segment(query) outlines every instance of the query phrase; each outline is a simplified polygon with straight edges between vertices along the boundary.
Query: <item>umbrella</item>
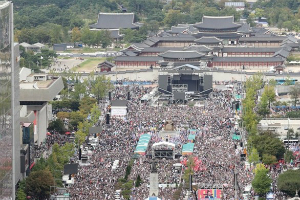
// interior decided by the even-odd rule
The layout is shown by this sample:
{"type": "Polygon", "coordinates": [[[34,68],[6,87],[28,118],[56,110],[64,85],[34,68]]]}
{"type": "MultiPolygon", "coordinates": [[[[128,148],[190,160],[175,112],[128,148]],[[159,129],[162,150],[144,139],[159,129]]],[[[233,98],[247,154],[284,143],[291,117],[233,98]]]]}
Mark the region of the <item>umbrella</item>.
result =
{"type": "Polygon", "coordinates": [[[65,132],[66,135],[69,135],[71,133],[69,132],[65,132]]]}
{"type": "Polygon", "coordinates": [[[51,136],[51,133],[49,132],[46,133],[48,134],[46,135],[51,136]]]}

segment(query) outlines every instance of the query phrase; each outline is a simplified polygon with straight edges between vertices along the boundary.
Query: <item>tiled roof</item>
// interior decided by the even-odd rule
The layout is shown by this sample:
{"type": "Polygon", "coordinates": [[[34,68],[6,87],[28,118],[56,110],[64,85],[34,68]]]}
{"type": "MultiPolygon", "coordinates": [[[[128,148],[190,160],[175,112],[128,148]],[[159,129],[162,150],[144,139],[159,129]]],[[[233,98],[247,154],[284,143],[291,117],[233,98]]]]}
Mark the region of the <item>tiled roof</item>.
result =
{"type": "Polygon", "coordinates": [[[117,39],[122,37],[124,36],[119,34],[119,29],[112,29],[114,30],[109,30],[110,34],[110,37],[114,39],[117,39]]]}
{"type": "Polygon", "coordinates": [[[286,49],[280,49],[279,51],[275,52],[273,56],[278,56],[279,55],[285,58],[287,58],[289,56],[290,52],[285,50],[286,49]]]}
{"type": "Polygon", "coordinates": [[[165,52],[169,50],[178,50],[176,51],[181,50],[183,50],[183,47],[147,47],[149,48],[145,48],[140,52],[148,52],[153,53],[151,52],[157,53],[155,52],[160,53],[161,53],[165,52]]]}
{"type": "Polygon", "coordinates": [[[134,23],[134,13],[99,13],[98,18],[98,20],[96,24],[90,25],[91,28],[102,29],[122,29],[120,28],[129,29],[134,29],[139,27],[138,25],[134,23]]]}
{"type": "Polygon", "coordinates": [[[238,33],[230,32],[232,33],[216,33],[218,32],[212,33],[201,32],[193,35],[193,36],[197,38],[206,37],[216,37],[220,39],[229,39],[240,38],[242,35],[238,33]]]}
{"type": "Polygon", "coordinates": [[[274,53],[279,50],[283,48],[266,48],[260,47],[262,48],[254,47],[223,47],[223,49],[221,50],[223,53],[227,53],[231,52],[235,53],[236,52],[272,52],[270,53],[274,52],[274,53]]]}
{"type": "Polygon", "coordinates": [[[195,24],[194,27],[201,29],[216,29],[218,30],[223,29],[227,29],[238,28],[242,25],[235,23],[234,22],[234,17],[232,16],[224,16],[220,17],[210,16],[203,16],[202,21],[202,22],[195,24]]]}
{"type": "Polygon", "coordinates": [[[283,59],[279,57],[214,57],[213,60],[213,62],[279,62],[283,61],[283,59]]]}
{"type": "Polygon", "coordinates": [[[202,37],[193,41],[197,42],[195,43],[208,44],[218,44],[222,42],[223,41],[215,37],[202,37]]]}
{"type": "Polygon", "coordinates": [[[194,51],[172,51],[170,50],[164,53],[158,55],[164,58],[183,58],[188,59],[195,58],[199,58],[204,56],[204,54],[194,51]]]}
{"type": "Polygon", "coordinates": [[[238,40],[241,42],[270,42],[268,41],[273,42],[281,42],[285,39],[287,38],[283,36],[269,36],[267,37],[242,37],[238,40]]]}
{"type": "Polygon", "coordinates": [[[252,30],[249,24],[247,23],[242,23],[240,28],[237,29],[237,32],[244,33],[248,33],[252,32],[252,30]]]}
{"type": "Polygon", "coordinates": [[[98,69],[101,65],[105,65],[111,67],[111,68],[115,66],[114,64],[108,61],[103,61],[105,62],[102,62],[98,64],[98,69]]]}
{"type": "Polygon", "coordinates": [[[114,61],[141,61],[150,62],[154,61],[152,62],[157,62],[161,60],[162,60],[162,58],[157,56],[119,56],[115,58],[114,61]]]}
{"type": "Polygon", "coordinates": [[[193,46],[185,47],[184,51],[185,50],[194,50],[198,52],[209,52],[214,51],[212,49],[207,47],[208,46],[202,45],[191,45],[193,46]]]}

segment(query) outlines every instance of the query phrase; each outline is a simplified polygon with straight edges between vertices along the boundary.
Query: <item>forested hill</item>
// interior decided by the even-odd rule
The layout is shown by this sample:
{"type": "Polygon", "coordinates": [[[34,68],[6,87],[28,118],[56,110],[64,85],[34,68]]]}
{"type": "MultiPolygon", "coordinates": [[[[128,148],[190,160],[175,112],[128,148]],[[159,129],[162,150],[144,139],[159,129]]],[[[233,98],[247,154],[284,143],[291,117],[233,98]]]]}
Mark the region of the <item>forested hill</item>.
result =
{"type": "Polygon", "coordinates": [[[298,32],[300,28],[300,20],[299,4],[300,0],[259,0],[250,8],[250,4],[246,3],[246,10],[238,12],[233,9],[224,6],[225,2],[230,0],[221,0],[217,2],[214,0],[173,0],[170,4],[163,3],[165,0],[13,0],[15,12],[15,19],[16,38],[25,33],[26,37],[34,32],[39,32],[38,34],[43,40],[36,38],[36,40],[41,42],[51,40],[49,35],[52,29],[61,34],[54,39],[49,43],[67,41],[69,40],[67,33],[75,27],[81,29],[97,21],[97,16],[99,12],[122,12],[122,8],[126,9],[128,13],[133,11],[136,15],[136,21],[142,22],[146,25],[150,23],[163,27],[168,28],[179,23],[195,23],[201,21],[203,15],[217,16],[234,15],[236,21],[242,17],[246,18],[248,22],[253,24],[255,18],[262,17],[266,17],[271,26],[277,26],[280,28],[285,28],[298,32]]]}

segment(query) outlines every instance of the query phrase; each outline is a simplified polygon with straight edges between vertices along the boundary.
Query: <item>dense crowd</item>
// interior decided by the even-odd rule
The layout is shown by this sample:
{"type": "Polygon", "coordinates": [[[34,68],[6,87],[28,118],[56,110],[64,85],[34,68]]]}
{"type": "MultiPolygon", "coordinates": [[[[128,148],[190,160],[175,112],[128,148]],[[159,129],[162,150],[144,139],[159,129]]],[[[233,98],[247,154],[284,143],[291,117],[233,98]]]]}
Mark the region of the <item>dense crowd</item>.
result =
{"type": "MultiPolygon", "coordinates": [[[[127,95],[129,90],[131,98],[128,105],[128,112],[126,117],[120,118],[111,117],[110,125],[105,125],[101,134],[99,134],[99,144],[95,149],[89,159],[90,165],[81,165],[78,173],[75,177],[75,184],[69,187],[69,191],[71,195],[71,199],[114,199],[115,192],[118,179],[124,178],[126,167],[133,158],[133,152],[137,144],[140,135],[147,133],[151,135],[151,139],[149,145],[146,155],[151,154],[153,143],[163,141],[167,139],[159,134],[164,129],[165,121],[172,120],[179,135],[168,136],[168,141],[176,144],[176,151],[184,144],[188,142],[189,129],[196,129],[196,135],[193,156],[199,160],[201,165],[194,173],[193,182],[202,185],[204,184],[213,187],[219,185],[223,188],[222,195],[222,199],[232,199],[234,194],[234,173],[238,173],[238,193],[241,199],[242,197],[243,188],[250,183],[253,175],[240,160],[240,155],[242,152],[242,148],[237,148],[240,144],[231,139],[231,135],[234,128],[234,123],[233,119],[235,113],[232,109],[231,101],[233,97],[231,91],[214,91],[206,101],[203,106],[198,107],[186,105],[159,105],[154,106],[146,103],[140,103],[140,100],[144,94],[148,93],[153,89],[150,87],[132,86],[117,86],[113,94],[113,99],[127,99],[127,95]],[[120,163],[116,169],[112,169],[112,165],[117,159],[120,163]]],[[[172,199],[178,185],[183,182],[184,164],[182,169],[175,168],[173,164],[180,163],[186,158],[182,157],[177,159],[164,159],[157,160],[157,169],[159,180],[159,197],[167,200],[172,199]]],[[[139,174],[142,181],[141,186],[132,188],[130,196],[135,200],[142,200],[149,197],[149,180],[152,158],[145,155],[133,160],[131,172],[128,178],[130,180],[135,180],[139,174]]],[[[180,199],[185,197],[185,190],[181,190],[180,199]]]]}

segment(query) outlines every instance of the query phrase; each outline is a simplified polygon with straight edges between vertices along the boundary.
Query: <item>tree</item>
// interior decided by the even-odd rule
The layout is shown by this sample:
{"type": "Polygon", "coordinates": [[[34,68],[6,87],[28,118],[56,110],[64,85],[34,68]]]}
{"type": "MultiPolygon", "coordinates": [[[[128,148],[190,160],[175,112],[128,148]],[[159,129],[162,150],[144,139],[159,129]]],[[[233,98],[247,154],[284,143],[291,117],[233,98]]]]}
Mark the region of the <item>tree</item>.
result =
{"type": "Polygon", "coordinates": [[[300,85],[296,84],[298,85],[295,85],[291,87],[290,86],[290,91],[289,93],[291,97],[292,100],[293,98],[293,102],[294,106],[296,106],[298,101],[299,101],[300,89],[300,85]]]}
{"type": "Polygon", "coordinates": [[[268,165],[275,164],[277,161],[276,157],[272,155],[267,154],[263,154],[262,161],[264,164],[268,165]]]}
{"type": "Polygon", "coordinates": [[[98,104],[94,104],[94,105],[91,110],[90,114],[91,116],[91,121],[90,119],[91,124],[96,124],[98,121],[101,114],[101,112],[98,106],[96,105],[98,104]]]}
{"type": "Polygon", "coordinates": [[[294,156],[292,151],[288,150],[288,152],[287,150],[284,156],[284,159],[286,163],[290,163],[292,159],[293,161],[295,158],[295,156],[294,156]]]}
{"type": "Polygon", "coordinates": [[[70,129],[77,130],[77,128],[80,122],[82,122],[86,119],[86,115],[79,111],[75,111],[77,112],[72,112],[71,111],[70,116],[69,120],[70,118],[69,127],[70,129]]]}
{"type": "Polygon", "coordinates": [[[299,193],[300,189],[300,170],[287,170],[287,171],[279,175],[277,182],[278,188],[281,191],[293,197],[293,196],[295,196],[296,189],[299,193]]]}
{"type": "Polygon", "coordinates": [[[32,197],[32,199],[48,199],[50,195],[50,185],[51,187],[54,183],[54,179],[49,169],[45,169],[43,170],[35,171],[30,173],[30,174],[26,180],[26,185],[25,190],[28,195],[32,197]]]}
{"type": "Polygon", "coordinates": [[[72,29],[72,33],[71,40],[73,43],[78,42],[81,40],[81,33],[78,27],[75,27],[72,29]]]}
{"type": "Polygon", "coordinates": [[[110,78],[107,78],[103,75],[99,76],[98,75],[95,79],[95,81],[92,81],[91,86],[91,93],[94,94],[98,102],[103,98],[105,97],[105,96],[108,92],[110,90],[114,87],[113,86],[110,80],[110,78]]]}
{"type": "Polygon", "coordinates": [[[112,44],[112,39],[110,35],[110,32],[106,30],[105,30],[101,32],[101,44],[102,48],[105,48],[112,44]]]}
{"type": "Polygon", "coordinates": [[[166,26],[170,27],[178,24],[182,22],[183,16],[180,12],[179,10],[169,10],[164,19],[164,22],[166,26]]]}
{"type": "Polygon", "coordinates": [[[270,190],[270,185],[271,187],[272,180],[268,175],[268,169],[264,168],[264,169],[257,170],[255,173],[255,176],[252,182],[252,186],[255,192],[260,195],[263,196],[270,190]]]}
{"type": "Polygon", "coordinates": [[[258,153],[262,158],[263,154],[267,154],[271,155],[276,156],[277,159],[282,159],[285,152],[285,148],[284,145],[282,141],[276,137],[276,135],[271,132],[263,132],[258,135],[256,135],[252,137],[252,142],[253,146],[257,149],[258,153]]]}
{"type": "Polygon", "coordinates": [[[267,97],[265,92],[264,92],[261,97],[260,102],[258,105],[258,109],[257,113],[263,117],[265,117],[270,113],[270,109],[268,107],[268,97],[267,97]]]}
{"type": "Polygon", "coordinates": [[[57,132],[61,134],[63,134],[65,131],[65,129],[63,121],[59,119],[55,119],[57,120],[50,122],[48,127],[48,131],[53,132],[57,132]]]}
{"type": "Polygon", "coordinates": [[[276,93],[275,95],[274,87],[270,85],[266,85],[264,88],[264,94],[266,95],[268,102],[268,106],[270,110],[271,104],[271,103],[275,101],[276,93]]]}
{"type": "Polygon", "coordinates": [[[146,25],[149,31],[155,34],[159,31],[159,22],[155,20],[152,20],[148,22],[147,25],[146,25]]]}
{"type": "Polygon", "coordinates": [[[258,152],[256,148],[252,148],[251,154],[249,156],[248,160],[249,162],[254,164],[255,166],[260,160],[260,158],[258,152]]]}
{"type": "Polygon", "coordinates": [[[25,191],[25,184],[26,186],[25,180],[21,181],[20,180],[18,191],[17,189],[16,200],[24,200],[28,199],[25,197],[27,197],[25,191]]]}
{"type": "Polygon", "coordinates": [[[88,27],[84,27],[81,31],[81,39],[83,43],[89,46],[91,46],[94,42],[93,43],[94,37],[93,33],[95,33],[94,31],[90,31],[88,27]]]}
{"type": "Polygon", "coordinates": [[[96,103],[96,99],[94,98],[88,97],[84,97],[80,102],[80,106],[79,108],[81,113],[85,115],[87,117],[88,114],[92,108],[95,104],[96,103]]]}

